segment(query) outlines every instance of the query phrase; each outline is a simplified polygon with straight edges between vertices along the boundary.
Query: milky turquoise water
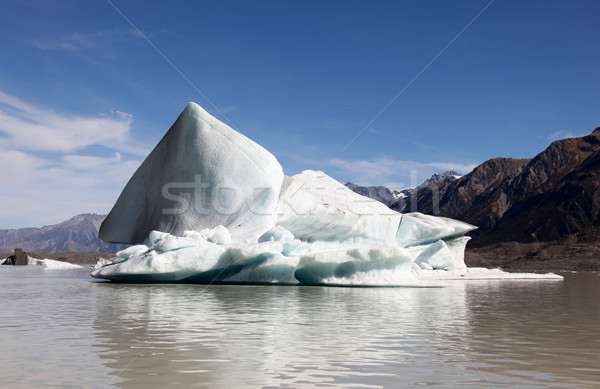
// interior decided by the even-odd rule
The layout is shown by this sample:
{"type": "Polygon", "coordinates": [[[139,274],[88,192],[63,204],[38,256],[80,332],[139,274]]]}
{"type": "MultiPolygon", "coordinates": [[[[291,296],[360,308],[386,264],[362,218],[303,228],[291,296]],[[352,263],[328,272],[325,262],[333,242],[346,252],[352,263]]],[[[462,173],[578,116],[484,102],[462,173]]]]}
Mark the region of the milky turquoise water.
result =
{"type": "Polygon", "coordinates": [[[111,387],[134,388],[161,387],[253,388],[382,387],[519,387],[523,388],[570,387],[594,388],[600,385],[600,275],[593,273],[564,273],[565,280],[449,281],[444,288],[338,288],[287,286],[123,285],[101,282],[88,277],[89,270],[45,270],[41,267],[0,267],[1,302],[0,309],[0,387],[111,387]]]}

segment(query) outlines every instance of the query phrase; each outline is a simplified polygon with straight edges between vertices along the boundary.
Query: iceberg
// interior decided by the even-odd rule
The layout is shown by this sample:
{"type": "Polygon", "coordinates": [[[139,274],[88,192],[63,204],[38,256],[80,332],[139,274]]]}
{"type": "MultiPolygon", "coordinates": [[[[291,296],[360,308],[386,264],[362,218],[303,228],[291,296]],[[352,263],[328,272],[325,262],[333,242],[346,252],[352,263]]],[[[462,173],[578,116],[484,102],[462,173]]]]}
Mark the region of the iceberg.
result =
{"type": "Polygon", "coordinates": [[[464,250],[469,237],[464,235],[477,227],[460,221],[416,213],[401,214],[376,201],[357,194],[323,172],[308,170],[293,176],[286,176],[276,158],[264,148],[210,115],[195,103],[189,103],[171,128],[130,179],[100,229],[99,237],[108,242],[133,244],[117,254],[117,260],[92,271],[93,277],[120,282],[235,283],[278,283],[282,284],[382,286],[421,285],[424,279],[434,279],[439,272],[464,277],[474,273],[480,279],[486,271],[471,272],[464,264],[464,250]]]}

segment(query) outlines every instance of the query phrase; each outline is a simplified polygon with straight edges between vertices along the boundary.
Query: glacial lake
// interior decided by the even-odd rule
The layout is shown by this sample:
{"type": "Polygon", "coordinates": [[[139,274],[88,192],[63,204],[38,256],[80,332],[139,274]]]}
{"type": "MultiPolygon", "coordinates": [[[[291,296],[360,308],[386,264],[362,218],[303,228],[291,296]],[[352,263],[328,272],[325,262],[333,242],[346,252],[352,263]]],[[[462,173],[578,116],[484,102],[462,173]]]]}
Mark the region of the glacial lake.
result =
{"type": "Polygon", "coordinates": [[[198,285],[123,285],[91,279],[89,269],[51,270],[40,267],[0,266],[1,303],[0,308],[0,387],[121,388],[173,387],[240,388],[359,388],[438,387],[531,388],[564,387],[595,388],[600,387],[600,273],[563,273],[565,280],[447,281],[442,288],[355,288],[333,287],[198,285]]]}

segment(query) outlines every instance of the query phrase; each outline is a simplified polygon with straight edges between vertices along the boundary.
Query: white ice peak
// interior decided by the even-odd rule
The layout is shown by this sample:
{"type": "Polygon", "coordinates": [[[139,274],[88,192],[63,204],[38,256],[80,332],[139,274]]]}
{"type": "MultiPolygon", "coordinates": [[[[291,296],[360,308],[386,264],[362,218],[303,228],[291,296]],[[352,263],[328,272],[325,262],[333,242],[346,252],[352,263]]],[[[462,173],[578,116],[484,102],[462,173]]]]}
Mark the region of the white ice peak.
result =
{"type": "Polygon", "coordinates": [[[180,235],[185,231],[222,225],[228,229],[235,241],[254,240],[274,225],[276,207],[284,176],[282,168],[274,156],[259,145],[213,117],[195,103],[189,103],[174,124],[130,179],[110,213],[100,228],[99,237],[108,242],[131,243],[142,243],[153,229],[180,235]]]}

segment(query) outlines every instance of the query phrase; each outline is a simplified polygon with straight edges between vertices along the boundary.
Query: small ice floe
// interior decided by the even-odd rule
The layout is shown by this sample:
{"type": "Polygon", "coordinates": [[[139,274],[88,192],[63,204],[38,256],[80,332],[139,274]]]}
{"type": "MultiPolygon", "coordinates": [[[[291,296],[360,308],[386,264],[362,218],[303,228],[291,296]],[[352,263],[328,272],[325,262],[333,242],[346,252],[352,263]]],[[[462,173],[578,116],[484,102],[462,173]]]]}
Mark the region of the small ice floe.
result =
{"type": "Polygon", "coordinates": [[[512,273],[504,271],[498,268],[491,269],[474,267],[470,268],[464,267],[466,268],[462,268],[431,270],[420,270],[413,268],[413,271],[418,279],[431,281],[434,280],[491,280],[510,279],[514,280],[533,279],[539,280],[544,279],[548,279],[563,280],[562,276],[552,273],[512,273]]]}
{"type": "Polygon", "coordinates": [[[70,269],[83,268],[83,266],[78,265],[56,260],[48,259],[43,259],[42,261],[41,259],[43,265],[48,269],[70,269]]]}
{"type": "Polygon", "coordinates": [[[97,269],[109,264],[113,263],[116,260],[121,258],[115,258],[107,259],[109,258],[98,257],[97,260],[96,264],[92,267],[95,269],[97,269]]]}

